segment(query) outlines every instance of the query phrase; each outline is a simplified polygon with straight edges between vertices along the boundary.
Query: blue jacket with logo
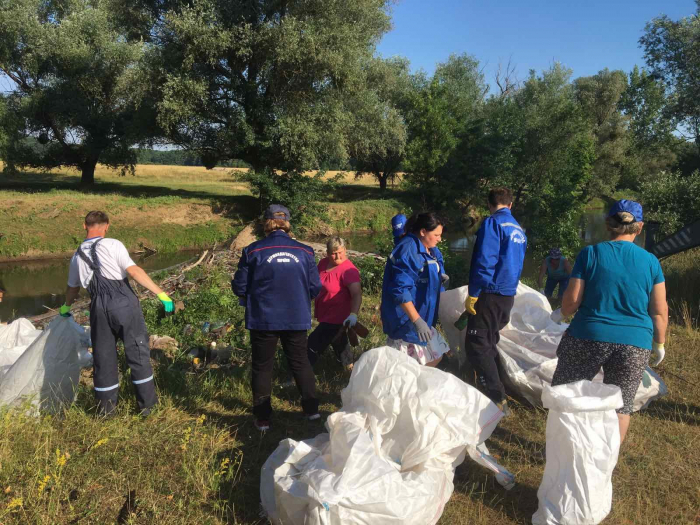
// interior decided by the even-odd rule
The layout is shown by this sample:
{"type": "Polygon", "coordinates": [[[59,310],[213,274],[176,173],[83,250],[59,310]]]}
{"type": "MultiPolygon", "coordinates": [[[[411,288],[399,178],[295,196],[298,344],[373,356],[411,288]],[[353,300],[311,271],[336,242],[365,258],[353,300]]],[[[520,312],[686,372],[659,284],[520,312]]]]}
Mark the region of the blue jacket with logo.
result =
{"type": "Polygon", "coordinates": [[[401,238],[389,257],[385,267],[382,290],[381,314],[384,333],[393,339],[398,339],[417,344],[426,345],[419,340],[414,326],[400,305],[407,302],[412,302],[422,319],[430,326],[434,326],[437,320],[440,292],[443,291],[440,275],[445,272],[443,258],[438,248],[432,248],[429,253],[416,236],[410,233],[401,238]]]}
{"type": "Polygon", "coordinates": [[[523,230],[514,218],[509,208],[501,208],[485,219],[478,231],[471,262],[468,294],[473,297],[478,297],[482,292],[510,296],[515,296],[522,269],[527,245],[527,239],[523,230]]]}
{"type": "Polygon", "coordinates": [[[311,300],[317,296],[322,288],[313,249],[294,240],[280,229],[271,233],[264,239],[254,242],[244,249],[231,284],[234,294],[239,297],[246,308],[245,323],[248,330],[308,330],[311,326],[311,300]]]}

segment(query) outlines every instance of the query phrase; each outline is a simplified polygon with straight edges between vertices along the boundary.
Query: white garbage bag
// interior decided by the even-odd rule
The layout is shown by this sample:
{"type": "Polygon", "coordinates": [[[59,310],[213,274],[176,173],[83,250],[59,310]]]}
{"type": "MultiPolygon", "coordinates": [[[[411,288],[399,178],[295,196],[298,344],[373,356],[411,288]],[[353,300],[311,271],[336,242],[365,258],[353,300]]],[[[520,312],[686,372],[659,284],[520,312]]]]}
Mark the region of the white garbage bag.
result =
{"type": "MultiPolygon", "coordinates": [[[[507,375],[502,380],[514,391],[536,406],[540,406],[543,388],[550,384],[557,364],[556,351],[562,336],[568,325],[554,323],[550,318],[552,310],[547,298],[535,290],[519,282],[509,323],[500,333],[500,340],[497,346],[501,363],[507,375]]],[[[468,295],[468,286],[443,292],[440,298],[439,317],[441,325],[447,336],[450,347],[453,351],[458,353],[460,364],[466,361],[464,342],[466,330],[458,331],[453,324],[464,310],[464,301],[468,295]]],[[[666,385],[657,374],[648,367],[635,397],[634,406],[635,411],[645,408],[651,401],[667,394],[666,385]]],[[[594,381],[602,382],[603,376],[602,372],[595,377],[594,381]]]]}
{"type": "Polygon", "coordinates": [[[92,365],[92,356],[87,352],[89,337],[82,328],[74,322],[72,318],[59,317],[55,318],[21,354],[0,379],[0,406],[18,404],[22,403],[24,399],[29,399],[34,407],[53,412],[73,402],[81,368],[92,365]]]}
{"type": "Polygon", "coordinates": [[[623,406],[622,394],[618,386],[584,380],[554,387],[546,386],[542,398],[544,407],[549,409],[546,431],[546,464],[542,482],[538,491],[539,506],[532,519],[533,525],[597,525],[610,513],[612,498],[612,474],[617,462],[620,444],[619,424],[615,410],[623,406]]]}
{"type": "Polygon", "coordinates": [[[31,322],[23,318],[21,318],[8,325],[4,325],[0,326],[0,379],[4,374],[34,340],[41,334],[41,330],[35,329],[31,322]]]}
{"type": "Polygon", "coordinates": [[[513,484],[513,476],[496,463],[485,448],[477,449],[490,435],[503,414],[489,399],[451,374],[420,365],[407,355],[388,346],[367,351],[355,364],[349,384],[342,392],[343,409],[329,416],[326,424],[328,432],[306,441],[283,440],[261,469],[261,497],[263,509],[272,522],[279,525],[402,524],[430,525],[437,522],[453,491],[454,468],[462,462],[467,452],[479,458],[479,462],[495,471],[504,482],[513,484]]]}

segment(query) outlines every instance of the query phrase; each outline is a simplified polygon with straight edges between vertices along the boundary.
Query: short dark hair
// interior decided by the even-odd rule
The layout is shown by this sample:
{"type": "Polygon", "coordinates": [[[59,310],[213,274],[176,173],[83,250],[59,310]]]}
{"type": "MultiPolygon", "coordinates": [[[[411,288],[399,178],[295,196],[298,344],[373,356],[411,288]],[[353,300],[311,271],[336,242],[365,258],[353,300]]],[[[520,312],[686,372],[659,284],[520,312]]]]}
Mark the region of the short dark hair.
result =
{"type": "Polygon", "coordinates": [[[507,206],[513,202],[513,196],[511,190],[505,187],[499,187],[489,190],[488,201],[491,206],[495,207],[499,205],[503,205],[507,206]]]}
{"type": "Polygon", "coordinates": [[[89,227],[96,225],[105,224],[109,224],[109,220],[108,216],[105,212],[99,211],[90,211],[85,218],[85,225],[89,227]]]}
{"type": "Polygon", "coordinates": [[[407,222],[405,230],[416,235],[422,228],[429,232],[434,230],[439,226],[444,226],[444,221],[433,212],[424,212],[422,213],[417,213],[411,216],[407,222]]]}

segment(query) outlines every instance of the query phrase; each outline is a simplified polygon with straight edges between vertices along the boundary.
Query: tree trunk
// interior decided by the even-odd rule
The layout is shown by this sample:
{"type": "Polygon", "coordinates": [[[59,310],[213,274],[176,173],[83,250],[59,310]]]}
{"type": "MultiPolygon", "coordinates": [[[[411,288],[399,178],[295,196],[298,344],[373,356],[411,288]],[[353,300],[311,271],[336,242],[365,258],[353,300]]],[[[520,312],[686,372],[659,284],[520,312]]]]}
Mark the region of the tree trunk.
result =
{"type": "Polygon", "coordinates": [[[97,159],[91,159],[84,162],[81,167],[81,185],[85,186],[94,184],[95,180],[94,176],[97,162],[97,159]]]}

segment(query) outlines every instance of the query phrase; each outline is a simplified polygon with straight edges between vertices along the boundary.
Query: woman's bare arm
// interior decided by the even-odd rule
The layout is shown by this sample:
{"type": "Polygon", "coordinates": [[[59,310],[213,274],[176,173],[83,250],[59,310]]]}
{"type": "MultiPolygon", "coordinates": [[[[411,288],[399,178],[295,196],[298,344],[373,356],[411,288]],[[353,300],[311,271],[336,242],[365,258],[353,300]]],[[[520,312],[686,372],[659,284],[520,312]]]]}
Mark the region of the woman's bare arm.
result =
{"type": "Polygon", "coordinates": [[[661,282],[653,286],[649,304],[648,311],[653,323],[653,340],[658,343],[663,344],[665,340],[668,323],[668,306],[666,298],[666,291],[665,282],[661,282]]]}
{"type": "Polygon", "coordinates": [[[568,286],[565,292],[562,303],[561,311],[563,316],[567,317],[576,313],[582,301],[585,287],[585,281],[578,278],[571,278],[568,286]]]}

